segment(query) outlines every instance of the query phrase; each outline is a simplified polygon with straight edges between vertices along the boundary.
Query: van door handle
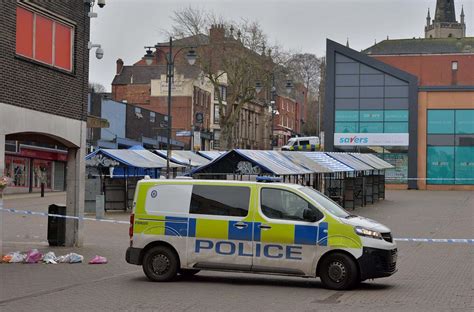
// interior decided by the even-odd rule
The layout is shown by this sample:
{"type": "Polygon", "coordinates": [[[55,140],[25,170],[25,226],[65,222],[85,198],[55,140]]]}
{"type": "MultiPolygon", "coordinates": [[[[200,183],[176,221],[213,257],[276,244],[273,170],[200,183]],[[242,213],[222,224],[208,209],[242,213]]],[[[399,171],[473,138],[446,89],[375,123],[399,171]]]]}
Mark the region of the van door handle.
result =
{"type": "Polygon", "coordinates": [[[248,224],[241,222],[237,222],[239,223],[235,223],[233,226],[240,229],[247,228],[248,226],[248,224]]]}
{"type": "Polygon", "coordinates": [[[269,225],[262,224],[260,225],[259,226],[260,229],[263,229],[268,230],[266,229],[271,229],[271,226],[269,225]]]}

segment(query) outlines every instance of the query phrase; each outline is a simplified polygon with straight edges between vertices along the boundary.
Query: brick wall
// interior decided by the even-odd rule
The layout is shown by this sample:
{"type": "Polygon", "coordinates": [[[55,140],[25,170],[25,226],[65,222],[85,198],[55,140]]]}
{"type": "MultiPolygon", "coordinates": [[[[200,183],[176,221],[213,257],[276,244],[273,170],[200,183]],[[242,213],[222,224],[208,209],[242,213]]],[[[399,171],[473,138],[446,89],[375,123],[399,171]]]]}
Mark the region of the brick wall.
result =
{"type": "Polygon", "coordinates": [[[74,54],[73,73],[66,73],[16,56],[16,1],[2,1],[0,14],[0,102],[75,119],[86,119],[87,105],[89,54],[87,43],[89,39],[89,19],[87,15],[88,9],[83,0],[45,1],[35,0],[31,3],[37,4],[41,7],[76,23],[74,37],[74,54]]]}
{"type": "Polygon", "coordinates": [[[127,105],[126,112],[126,137],[134,140],[141,141],[143,136],[149,138],[155,138],[157,135],[165,137],[166,135],[166,129],[164,129],[166,126],[164,120],[164,115],[157,113],[155,115],[155,120],[154,122],[150,119],[151,111],[147,109],[141,109],[142,118],[137,118],[135,111],[135,106],[131,105],[127,105]]]}
{"type": "Polygon", "coordinates": [[[447,55],[424,55],[420,56],[416,55],[398,56],[372,56],[375,58],[390,65],[412,74],[418,77],[420,86],[437,86],[460,85],[474,85],[474,54],[449,54],[447,55]],[[453,60],[458,62],[458,70],[453,72],[451,68],[453,60]]]}
{"type": "Polygon", "coordinates": [[[113,100],[122,102],[120,101],[126,100],[128,103],[140,105],[146,105],[150,104],[150,83],[146,84],[139,84],[117,85],[112,85],[112,96],[113,100]]]}

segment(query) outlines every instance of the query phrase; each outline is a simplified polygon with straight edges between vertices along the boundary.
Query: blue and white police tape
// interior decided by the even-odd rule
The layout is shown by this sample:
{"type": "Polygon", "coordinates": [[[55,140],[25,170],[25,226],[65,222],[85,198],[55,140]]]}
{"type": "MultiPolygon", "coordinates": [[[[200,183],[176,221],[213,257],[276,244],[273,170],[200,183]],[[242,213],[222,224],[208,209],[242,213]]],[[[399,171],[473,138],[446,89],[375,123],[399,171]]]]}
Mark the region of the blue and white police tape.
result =
{"type": "Polygon", "coordinates": [[[470,181],[474,180],[474,178],[415,178],[403,177],[385,176],[385,180],[395,180],[399,181],[403,180],[403,181],[407,180],[426,181],[470,181]]]}
{"type": "Polygon", "coordinates": [[[455,243],[460,244],[458,243],[465,244],[474,244],[474,239],[442,239],[422,238],[394,238],[394,241],[401,242],[413,242],[434,243],[455,243]]]}
{"type": "Polygon", "coordinates": [[[71,219],[83,221],[95,221],[112,223],[117,224],[130,224],[130,222],[128,221],[124,221],[109,219],[101,219],[85,217],[72,216],[55,214],[51,214],[43,212],[39,212],[26,210],[13,209],[3,208],[0,207],[0,211],[3,211],[15,214],[30,215],[53,217],[71,219]]]}
{"type": "MultiPolygon", "coordinates": [[[[129,224],[129,221],[123,221],[111,219],[102,219],[83,217],[71,216],[55,214],[50,214],[43,212],[38,212],[26,210],[3,208],[0,207],[0,211],[3,211],[15,214],[43,216],[63,218],[69,219],[73,219],[83,221],[95,221],[112,223],[117,224],[129,224]]],[[[474,244],[474,239],[444,239],[422,238],[395,238],[392,240],[399,242],[410,242],[433,243],[440,243],[463,244],[474,244]]]]}

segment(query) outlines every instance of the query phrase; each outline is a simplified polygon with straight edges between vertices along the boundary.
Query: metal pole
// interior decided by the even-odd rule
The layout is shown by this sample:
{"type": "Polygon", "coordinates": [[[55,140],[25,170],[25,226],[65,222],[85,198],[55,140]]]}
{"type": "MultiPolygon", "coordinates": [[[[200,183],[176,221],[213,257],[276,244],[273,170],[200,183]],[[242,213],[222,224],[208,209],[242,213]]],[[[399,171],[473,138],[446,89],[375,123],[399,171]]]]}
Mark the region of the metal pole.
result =
{"type": "Polygon", "coordinates": [[[274,144],[275,139],[274,130],[275,127],[274,122],[275,117],[276,101],[275,96],[276,92],[275,81],[275,76],[273,72],[271,75],[272,79],[271,98],[272,119],[271,132],[272,130],[271,136],[272,140],[271,141],[271,148],[273,151],[275,144],[274,144]]]}
{"type": "Polygon", "coordinates": [[[321,141],[321,133],[320,135],[321,129],[321,101],[322,97],[321,99],[321,94],[319,94],[318,101],[318,135],[321,141]]]}
{"type": "Polygon", "coordinates": [[[167,144],[167,157],[166,178],[169,179],[170,177],[170,168],[171,146],[171,133],[172,129],[171,120],[171,100],[172,96],[171,92],[172,92],[171,86],[172,82],[172,78],[174,70],[173,66],[172,49],[172,37],[170,37],[169,46],[169,51],[167,59],[168,71],[168,121],[167,144]]]}

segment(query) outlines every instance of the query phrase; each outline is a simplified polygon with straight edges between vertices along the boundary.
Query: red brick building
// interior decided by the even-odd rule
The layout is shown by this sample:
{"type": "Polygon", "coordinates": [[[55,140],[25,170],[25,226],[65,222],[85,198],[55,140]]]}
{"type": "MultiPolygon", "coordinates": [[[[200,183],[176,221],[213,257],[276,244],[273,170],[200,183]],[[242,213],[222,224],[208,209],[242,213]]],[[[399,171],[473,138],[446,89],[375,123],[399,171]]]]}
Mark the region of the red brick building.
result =
{"type": "MultiPolygon", "coordinates": [[[[198,66],[187,65],[186,54],[186,49],[175,57],[175,73],[172,94],[172,105],[171,109],[172,123],[172,137],[189,144],[190,137],[177,137],[176,133],[187,131],[200,131],[201,143],[193,146],[199,149],[219,149],[220,126],[219,121],[219,105],[217,99],[217,92],[212,84],[204,78],[198,66]],[[197,116],[202,116],[202,122],[198,122],[197,116]]],[[[167,115],[166,53],[168,48],[166,43],[160,43],[160,50],[153,52],[153,60],[148,66],[143,58],[130,66],[124,66],[123,61],[118,59],[116,75],[112,83],[112,98],[116,101],[122,101],[167,115]]],[[[235,147],[258,149],[268,149],[270,145],[270,114],[264,102],[255,100],[244,104],[239,115],[237,123],[233,129],[234,143],[235,147]]],[[[261,56],[245,48],[240,41],[232,36],[226,36],[224,25],[214,25],[210,30],[209,35],[199,35],[174,41],[174,53],[184,46],[195,46],[198,55],[204,55],[213,54],[213,60],[212,67],[215,72],[219,72],[221,60],[219,53],[227,53],[231,50],[242,51],[265,62],[270,59],[265,55],[261,56]]],[[[219,90],[225,106],[228,89],[227,80],[224,74],[219,90]]]]}
{"type": "Polygon", "coordinates": [[[276,110],[274,114],[274,120],[273,131],[276,142],[276,146],[280,147],[286,144],[291,137],[296,135],[300,133],[300,124],[301,106],[294,100],[288,97],[278,96],[276,98],[276,110]]]}
{"type": "MultiPolygon", "coordinates": [[[[172,121],[172,137],[186,144],[185,148],[189,149],[191,145],[191,133],[192,127],[201,133],[202,142],[193,142],[197,149],[210,149],[210,128],[211,86],[203,84],[197,79],[200,72],[198,68],[188,65],[175,65],[175,81],[173,86],[171,111],[172,121]],[[189,136],[176,136],[177,132],[183,134],[183,131],[189,131],[189,136]]],[[[112,99],[120,102],[125,101],[130,104],[136,105],[152,111],[167,115],[168,111],[167,94],[166,65],[149,65],[139,62],[131,66],[124,66],[120,58],[117,62],[117,72],[112,84],[112,99]]]]}

